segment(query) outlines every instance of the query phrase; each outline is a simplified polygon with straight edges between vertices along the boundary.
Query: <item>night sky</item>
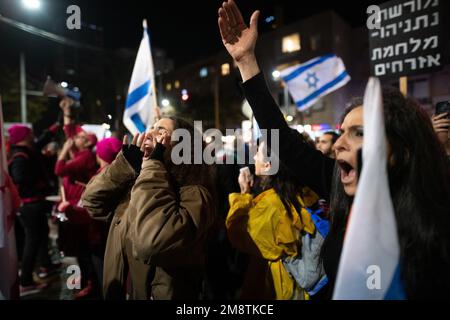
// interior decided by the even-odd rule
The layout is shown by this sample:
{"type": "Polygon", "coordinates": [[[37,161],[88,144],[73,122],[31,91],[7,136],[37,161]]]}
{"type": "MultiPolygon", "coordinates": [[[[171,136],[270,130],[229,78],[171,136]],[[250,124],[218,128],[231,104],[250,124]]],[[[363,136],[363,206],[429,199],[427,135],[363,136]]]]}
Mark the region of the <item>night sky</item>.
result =
{"type": "MultiPolygon", "coordinates": [[[[68,16],[65,11],[66,7],[71,4],[76,4],[80,6],[82,13],[82,22],[86,24],[94,24],[102,28],[101,36],[104,40],[104,46],[109,49],[115,49],[123,47],[137,49],[142,33],[141,20],[147,17],[152,39],[152,45],[166,50],[169,57],[173,58],[177,66],[209,55],[222,49],[217,26],[217,11],[222,2],[218,0],[177,1],[165,0],[140,0],[116,1],[94,0],[41,0],[44,4],[44,8],[39,12],[26,12],[21,5],[21,0],[0,0],[0,14],[35,26],[59,34],[71,37],[75,31],[68,32],[65,28],[65,23],[68,16]]],[[[262,11],[262,20],[273,14],[275,5],[283,7],[285,24],[332,8],[353,26],[363,25],[366,18],[366,8],[371,4],[383,2],[362,0],[354,1],[330,1],[316,0],[312,1],[264,0],[237,0],[245,19],[248,20],[253,10],[258,9],[262,11]]],[[[268,29],[261,21],[260,25],[261,33],[268,29]]],[[[13,41],[20,43],[21,38],[15,35],[13,41]]],[[[4,37],[3,30],[4,26],[0,26],[0,36],[4,37]]],[[[2,43],[2,49],[9,47],[2,43]]]]}

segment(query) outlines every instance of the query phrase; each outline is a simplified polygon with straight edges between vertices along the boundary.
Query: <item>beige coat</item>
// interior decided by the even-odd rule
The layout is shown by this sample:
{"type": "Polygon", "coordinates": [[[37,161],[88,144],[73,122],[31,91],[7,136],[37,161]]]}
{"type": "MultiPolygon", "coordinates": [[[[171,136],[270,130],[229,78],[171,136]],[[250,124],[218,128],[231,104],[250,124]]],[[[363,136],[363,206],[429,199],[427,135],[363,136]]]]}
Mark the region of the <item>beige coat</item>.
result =
{"type": "Polygon", "coordinates": [[[103,293],[105,299],[125,299],[126,295],[126,285],[128,270],[136,274],[141,274],[143,278],[138,281],[132,287],[131,297],[141,296],[146,296],[145,278],[150,270],[149,266],[137,261],[132,258],[130,245],[127,246],[126,237],[129,227],[129,221],[127,218],[127,213],[132,187],[138,175],[120,152],[113,163],[105,168],[89,182],[82,197],[83,206],[87,209],[92,218],[110,224],[104,259],[103,282],[103,293]]]}
{"type": "Polygon", "coordinates": [[[155,160],[148,160],[143,163],[142,170],[132,190],[128,216],[130,220],[130,229],[127,236],[132,246],[133,257],[150,266],[155,274],[149,277],[151,290],[152,299],[194,299],[198,298],[204,276],[205,256],[205,242],[207,234],[215,221],[215,204],[209,191],[202,186],[192,185],[175,190],[170,183],[169,175],[162,162],[155,160]]]}
{"type": "Polygon", "coordinates": [[[204,257],[204,239],[215,218],[214,204],[210,193],[202,186],[186,186],[177,191],[170,185],[167,172],[162,163],[156,160],[145,160],[140,176],[136,178],[136,173],[120,152],[115,161],[98,175],[89,183],[83,196],[83,204],[93,218],[108,221],[112,218],[105,255],[103,288],[106,299],[122,299],[128,269],[131,277],[132,287],[131,298],[136,299],[193,299],[197,298],[203,277],[204,257]]]}

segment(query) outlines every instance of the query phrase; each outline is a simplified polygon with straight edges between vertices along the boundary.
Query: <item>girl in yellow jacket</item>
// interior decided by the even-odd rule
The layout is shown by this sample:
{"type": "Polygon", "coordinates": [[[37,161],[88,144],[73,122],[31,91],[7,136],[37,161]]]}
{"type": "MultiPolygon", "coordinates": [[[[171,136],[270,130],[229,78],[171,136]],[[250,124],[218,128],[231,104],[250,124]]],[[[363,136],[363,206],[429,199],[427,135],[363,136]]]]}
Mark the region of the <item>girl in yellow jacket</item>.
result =
{"type": "Polygon", "coordinates": [[[292,177],[281,162],[276,174],[268,175],[272,171],[274,152],[271,161],[268,157],[272,148],[262,141],[254,158],[255,162],[255,173],[261,180],[261,184],[264,191],[254,198],[251,193],[253,182],[248,171],[242,170],[239,179],[241,193],[234,193],[229,195],[230,209],[226,220],[226,224],[230,241],[237,249],[249,255],[249,263],[241,293],[240,298],[245,299],[278,299],[282,300],[307,298],[307,296],[285,269],[282,259],[286,257],[295,257],[300,251],[302,233],[314,234],[315,228],[310,216],[305,207],[317,201],[315,194],[303,194],[303,200],[300,196],[301,187],[292,177]]]}

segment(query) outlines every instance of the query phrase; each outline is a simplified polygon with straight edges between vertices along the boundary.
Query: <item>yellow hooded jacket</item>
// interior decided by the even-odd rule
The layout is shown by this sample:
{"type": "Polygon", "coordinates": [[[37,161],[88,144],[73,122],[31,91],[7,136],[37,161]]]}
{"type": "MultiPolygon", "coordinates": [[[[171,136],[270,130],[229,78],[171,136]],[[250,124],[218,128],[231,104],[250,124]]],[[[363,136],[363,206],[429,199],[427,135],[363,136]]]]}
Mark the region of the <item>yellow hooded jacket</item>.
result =
{"type": "Polygon", "coordinates": [[[297,256],[302,231],[312,234],[316,230],[308,212],[303,207],[316,201],[317,197],[312,195],[305,198],[305,202],[299,196],[299,201],[302,206],[300,216],[292,205],[291,209],[293,220],[289,216],[281,200],[273,189],[268,189],[253,199],[252,195],[235,193],[229,195],[230,209],[226,221],[226,225],[230,241],[238,250],[254,256],[261,257],[267,261],[272,278],[276,299],[281,300],[293,299],[296,284],[284,267],[282,261],[283,256],[297,256]]]}

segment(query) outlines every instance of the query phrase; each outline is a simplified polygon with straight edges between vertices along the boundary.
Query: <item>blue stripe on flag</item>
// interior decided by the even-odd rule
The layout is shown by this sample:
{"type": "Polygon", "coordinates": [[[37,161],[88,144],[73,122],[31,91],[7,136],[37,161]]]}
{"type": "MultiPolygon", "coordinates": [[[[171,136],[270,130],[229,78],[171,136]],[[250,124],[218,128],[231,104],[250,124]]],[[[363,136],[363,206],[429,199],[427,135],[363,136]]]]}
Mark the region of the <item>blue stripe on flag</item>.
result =
{"type": "Polygon", "coordinates": [[[151,80],[149,80],[143,84],[129,93],[126,102],[126,109],[130,108],[132,106],[147,95],[149,93],[151,80]]]}
{"type": "Polygon", "coordinates": [[[401,272],[400,267],[398,264],[393,277],[393,278],[384,298],[386,300],[406,300],[406,293],[405,293],[401,277],[401,272]]]}
{"type": "Polygon", "coordinates": [[[311,68],[319,64],[323,63],[323,62],[332,58],[336,57],[336,55],[334,54],[331,54],[323,56],[317,60],[305,65],[301,66],[283,78],[284,82],[288,82],[299,76],[306,71],[311,68]]]}
{"type": "Polygon", "coordinates": [[[145,132],[146,128],[146,127],[142,121],[142,120],[137,112],[136,114],[132,115],[130,119],[134,124],[139,132],[141,133],[145,132]]]}
{"type": "Polygon", "coordinates": [[[319,89],[308,96],[305,99],[297,101],[296,104],[300,108],[312,100],[318,97],[326,91],[334,86],[344,79],[348,76],[349,76],[347,72],[343,71],[339,76],[330,82],[326,84],[319,89]]]}

